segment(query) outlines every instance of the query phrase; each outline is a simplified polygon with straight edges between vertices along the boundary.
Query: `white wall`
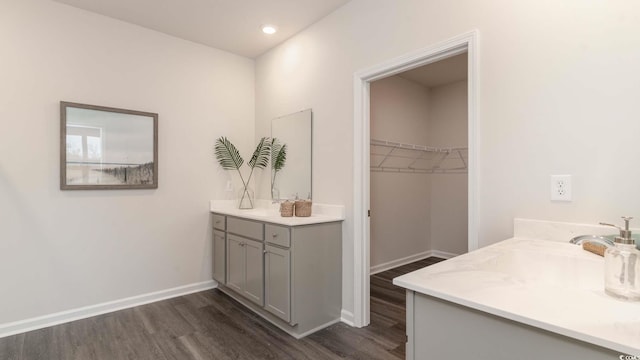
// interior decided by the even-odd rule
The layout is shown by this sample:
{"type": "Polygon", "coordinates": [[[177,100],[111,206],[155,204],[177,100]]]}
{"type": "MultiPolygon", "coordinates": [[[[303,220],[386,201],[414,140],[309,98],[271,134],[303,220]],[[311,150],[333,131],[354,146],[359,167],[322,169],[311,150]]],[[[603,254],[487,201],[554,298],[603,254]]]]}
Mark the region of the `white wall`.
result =
{"type": "MultiPolygon", "coordinates": [[[[431,249],[430,236],[430,200],[431,184],[429,175],[423,174],[371,172],[371,219],[370,267],[375,267],[427,251],[431,249]]],[[[371,121],[371,138],[397,142],[428,145],[428,117],[430,106],[428,89],[420,84],[404,79],[398,76],[394,76],[371,83],[370,117],[371,121]]]]}
{"type": "MultiPolygon", "coordinates": [[[[462,254],[467,252],[468,244],[468,173],[451,173],[447,174],[431,174],[431,202],[430,235],[431,249],[453,254],[462,254]]],[[[430,88],[430,103],[428,119],[428,145],[438,147],[468,147],[468,111],[467,80],[430,88]]]]}
{"type": "Polygon", "coordinates": [[[324,19],[256,60],[256,136],[267,134],[270,118],[306,108],[314,109],[314,201],[345,204],[348,215],[343,227],[343,307],[347,312],[353,310],[353,76],[354,72],[475,29],[479,31],[478,135],[479,243],[483,246],[511,236],[513,217],[523,217],[592,223],[602,220],[614,221],[623,214],[640,216],[640,191],[637,181],[638,137],[640,130],[636,103],[640,88],[640,22],[640,2],[619,0],[605,1],[596,0],[538,1],[353,0],[324,19]],[[550,203],[549,198],[549,174],[573,174],[574,199],[573,203],[550,203]]]}
{"type": "Polygon", "coordinates": [[[1,289],[0,324],[93,304],[210,280],[211,276],[211,259],[208,199],[223,198],[226,175],[213,161],[213,143],[218,136],[226,135],[248,154],[254,147],[254,61],[208,48],[51,1],[33,0],[3,0],[0,4],[0,279],[1,289]],[[159,188],[155,190],[91,191],[59,191],[59,104],[62,100],[159,113],[159,188]]]}

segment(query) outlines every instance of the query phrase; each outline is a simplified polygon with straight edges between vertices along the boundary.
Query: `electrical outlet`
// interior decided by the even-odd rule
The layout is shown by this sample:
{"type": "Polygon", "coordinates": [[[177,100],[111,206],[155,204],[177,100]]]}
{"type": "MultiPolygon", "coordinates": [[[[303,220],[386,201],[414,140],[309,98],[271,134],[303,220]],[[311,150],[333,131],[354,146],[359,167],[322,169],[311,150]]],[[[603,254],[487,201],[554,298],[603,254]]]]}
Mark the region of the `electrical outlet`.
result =
{"type": "Polygon", "coordinates": [[[551,175],[551,201],[572,201],[572,192],[571,175],[551,175]]]}

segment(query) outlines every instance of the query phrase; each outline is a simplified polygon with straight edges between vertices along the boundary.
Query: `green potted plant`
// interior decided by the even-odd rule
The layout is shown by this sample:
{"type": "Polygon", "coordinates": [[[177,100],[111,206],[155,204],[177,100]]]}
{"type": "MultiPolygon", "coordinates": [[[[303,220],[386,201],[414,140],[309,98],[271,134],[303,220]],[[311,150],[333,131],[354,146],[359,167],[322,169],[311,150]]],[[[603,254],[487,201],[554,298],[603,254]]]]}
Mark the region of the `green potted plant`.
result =
{"type": "Polygon", "coordinates": [[[250,172],[246,180],[244,178],[240,169],[244,162],[244,160],[237,149],[230,140],[225,137],[221,137],[216,140],[214,149],[216,158],[221,167],[226,170],[236,170],[242,182],[243,187],[239,199],[239,209],[252,209],[254,206],[254,196],[253,192],[249,187],[252,176],[256,168],[263,169],[269,164],[272,141],[267,137],[261,138],[248,164],[250,172]]]}

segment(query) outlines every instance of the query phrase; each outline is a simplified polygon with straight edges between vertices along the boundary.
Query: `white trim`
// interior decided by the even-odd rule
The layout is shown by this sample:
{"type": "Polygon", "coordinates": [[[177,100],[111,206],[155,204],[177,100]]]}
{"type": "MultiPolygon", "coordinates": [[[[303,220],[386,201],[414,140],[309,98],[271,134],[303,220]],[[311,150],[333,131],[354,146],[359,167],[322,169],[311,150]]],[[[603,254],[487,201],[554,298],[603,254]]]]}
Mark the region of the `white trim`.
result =
{"type": "Polygon", "coordinates": [[[341,321],[346,324],[353,327],[354,325],[355,327],[354,321],[354,317],[353,313],[343,309],[341,312],[341,321]]]}
{"type": "Polygon", "coordinates": [[[436,250],[432,250],[430,256],[432,257],[436,257],[444,259],[450,259],[460,255],[455,253],[447,252],[436,250]]]}
{"type": "Polygon", "coordinates": [[[354,290],[353,295],[354,299],[353,326],[362,327],[369,324],[369,299],[370,287],[368,270],[369,266],[369,219],[367,213],[369,209],[370,158],[368,154],[370,138],[369,120],[369,82],[365,80],[364,76],[357,73],[354,76],[354,186],[353,190],[354,198],[353,202],[354,212],[353,220],[354,224],[353,232],[354,248],[354,276],[353,280],[354,290]],[[364,143],[367,147],[367,151],[363,151],[364,143]]]}
{"type": "Polygon", "coordinates": [[[369,325],[369,249],[370,245],[368,212],[369,208],[370,174],[370,166],[369,143],[370,139],[369,104],[369,86],[370,82],[456,55],[466,51],[468,55],[468,95],[469,161],[468,182],[469,186],[468,203],[469,210],[468,219],[468,250],[472,251],[478,248],[477,227],[477,168],[477,53],[478,31],[474,30],[434,45],[356,72],[354,76],[354,135],[353,212],[354,272],[353,276],[354,294],[354,324],[358,327],[369,325]]]}
{"type": "Polygon", "coordinates": [[[369,271],[370,275],[372,275],[392,269],[401,266],[409,264],[413,262],[425,259],[431,256],[433,251],[430,250],[415,254],[402,258],[394,260],[373,266],[371,266],[369,271]]]}
{"type": "Polygon", "coordinates": [[[459,255],[460,254],[456,254],[437,250],[429,250],[419,253],[415,254],[402,258],[394,260],[374,266],[370,267],[369,275],[372,275],[392,269],[401,266],[405,265],[431,257],[436,257],[445,259],[449,259],[459,255]]]}
{"type": "Polygon", "coordinates": [[[212,289],[217,287],[217,282],[212,280],[203,282],[186,285],[154,292],[121,299],[78,308],[32,318],[3,324],[0,324],[0,338],[39,329],[103,314],[163,300],[202,291],[212,289]]]}
{"type": "Polygon", "coordinates": [[[468,158],[468,251],[472,251],[479,248],[478,230],[478,188],[479,184],[478,167],[478,83],[478,39],[479,35],[477,29],[468,35],[467,47],[468,61],[468,145],[469,149],[468,158]]]}

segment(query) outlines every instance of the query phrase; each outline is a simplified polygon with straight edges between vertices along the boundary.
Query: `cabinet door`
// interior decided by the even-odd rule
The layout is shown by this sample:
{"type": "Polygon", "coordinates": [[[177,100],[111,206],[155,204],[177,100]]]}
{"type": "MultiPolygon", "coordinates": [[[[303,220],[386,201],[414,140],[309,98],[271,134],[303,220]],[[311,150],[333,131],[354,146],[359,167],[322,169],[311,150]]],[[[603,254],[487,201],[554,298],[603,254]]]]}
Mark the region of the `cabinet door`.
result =
{"type": "Polygon", "coordinates": [[[263,243],[246,239],[244,240],[245,260],[245,284],[243,294],[250,300],[261,306],[264,306],[264,262],[263,243]]]}
{"type": "Polygon", "coordinates": [[[221,231],[213,230],[213,277],[218,283],[225,284],[226,280],[226,240],[225,233],[221,231]]]}
{"type": "Polygon", "coordinates": [[[291,317],[291,303],[290,250],[281,249],[270,245],[266,245],[265,256],[265,309],[273,314],[290,323],[291,317]]]}
{"type": "Polygon", "coordinates": [[[244,239],[231,235],[227,235],[227,281],[226,285],[230,288],[242,294],[245,280],[245,262],[244,239]]]}

